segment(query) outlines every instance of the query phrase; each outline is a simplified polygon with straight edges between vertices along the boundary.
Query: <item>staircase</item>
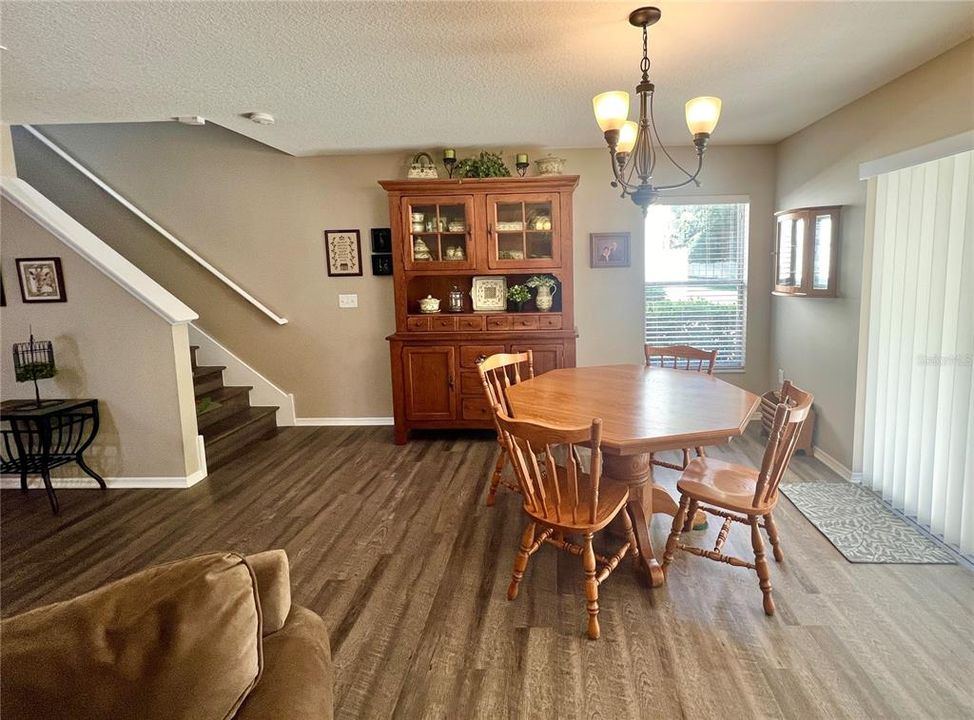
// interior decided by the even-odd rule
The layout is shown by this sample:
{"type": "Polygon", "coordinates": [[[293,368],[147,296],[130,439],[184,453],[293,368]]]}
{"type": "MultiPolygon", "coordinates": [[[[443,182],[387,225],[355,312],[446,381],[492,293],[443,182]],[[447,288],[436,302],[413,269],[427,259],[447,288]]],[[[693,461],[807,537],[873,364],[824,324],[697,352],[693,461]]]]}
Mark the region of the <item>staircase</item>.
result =
{"type": "Polygon", "coordinates": [[[252,387],[224,386],[223,381],[223,366],[199,366],[197,360],[198,346],[191,346],[191,353],[199,432],[204,436],[208,470],[213,470],[254,446],[255,442],[271,437],[277,432],[276,413],[279,408],[269,406],[251,407],[249,395],[252,387]]]}

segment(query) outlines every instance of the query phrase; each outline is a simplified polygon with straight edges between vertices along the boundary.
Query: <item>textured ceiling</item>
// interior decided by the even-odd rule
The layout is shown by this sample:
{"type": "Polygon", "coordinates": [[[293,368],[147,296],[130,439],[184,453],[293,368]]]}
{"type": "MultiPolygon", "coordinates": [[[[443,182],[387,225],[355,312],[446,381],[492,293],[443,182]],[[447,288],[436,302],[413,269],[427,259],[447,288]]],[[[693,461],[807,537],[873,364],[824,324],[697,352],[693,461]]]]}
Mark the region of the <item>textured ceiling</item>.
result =
{"type": "MultiPolygon", "coordinates": [[[[0,117],[8,124],[152,121],[197,114],[294,155],[458,145],[576,147],[602,144],[591,110],[591,96],[606,89],[632,89],[638,78],[640,35],[626,20],[636,3],[467,2],[4,2],[0,6],[0,42],[10,49],[0,54],[0,117]],[[239,116],[255,109],[274,113],[278,124],[262,128],[239,116]]],[[[963,41],[974,32],[974,3],[966,2],[662,2],[663,20],[651,30],[650,47],[657,92],[656,113],[664,140],[689,142],[682,118],[682,103],[696,95],[721,95],[725,106],[715,143],[773,143],[963,41]]]]}

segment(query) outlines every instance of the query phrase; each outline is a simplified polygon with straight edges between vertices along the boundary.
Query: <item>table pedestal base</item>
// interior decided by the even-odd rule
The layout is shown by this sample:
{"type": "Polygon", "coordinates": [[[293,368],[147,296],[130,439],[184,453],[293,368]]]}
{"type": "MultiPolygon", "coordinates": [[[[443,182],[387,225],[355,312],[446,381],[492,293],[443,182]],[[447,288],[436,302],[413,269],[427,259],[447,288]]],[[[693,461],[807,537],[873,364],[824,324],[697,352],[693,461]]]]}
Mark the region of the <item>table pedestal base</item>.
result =
{"type": "MultiPolygon", "coordinates": [[[[678,504],[665,489],[653,482],[653,471],[649,453],[637,454],[624,456],[605,453],[603,457],[603,477],[628,484],[630,493],[627,508],[632,521],[640,554],[639,565],[652,587],[657,587],[663,584],[664,580],[663,572],[656,559],[649,532],[650,523],[654,513],[662,513],[672,517],[677,514],[678,504]]],[[[696,525],[704,518],[695,518],[696,525]]]]}

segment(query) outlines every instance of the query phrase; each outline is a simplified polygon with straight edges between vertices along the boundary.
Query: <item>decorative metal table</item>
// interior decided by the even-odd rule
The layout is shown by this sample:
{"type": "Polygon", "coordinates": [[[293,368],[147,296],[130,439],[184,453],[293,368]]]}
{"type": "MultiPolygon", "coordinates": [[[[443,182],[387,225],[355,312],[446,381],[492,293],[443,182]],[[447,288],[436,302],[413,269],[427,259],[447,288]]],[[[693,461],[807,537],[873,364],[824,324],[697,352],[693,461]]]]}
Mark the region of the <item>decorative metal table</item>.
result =
{"type": "Polygon", "coordinates": [[[0,472],[20,474],[22,492],[28,492],[27,475],[40,473],[54,514],[59,513],[59,504],[51,482],[50,470],[74,461],[83,471],[97,482],[102,489],[107,489],[104,479],[88,466],[82,454],[93,443],[99,428],[98,399],[58,399],[41,401],[40,408],[34,400],[7,400],[0,403],[0,415],[2,439],[0,443],[0,472]]]}

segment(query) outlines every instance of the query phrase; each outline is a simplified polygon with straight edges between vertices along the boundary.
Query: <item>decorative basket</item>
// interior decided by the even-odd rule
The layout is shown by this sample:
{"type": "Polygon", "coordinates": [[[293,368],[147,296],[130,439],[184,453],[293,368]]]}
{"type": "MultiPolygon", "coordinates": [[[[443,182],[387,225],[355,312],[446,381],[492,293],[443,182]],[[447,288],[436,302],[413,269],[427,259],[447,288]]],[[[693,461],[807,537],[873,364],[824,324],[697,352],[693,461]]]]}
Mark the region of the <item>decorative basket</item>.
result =
{"type": "Polygon", "coordinates": [[[436,179],[438,175],[435,164],[431,156],[427,153],[421,152],[413,158],[407,177],[410,179],[436,179]]]}

